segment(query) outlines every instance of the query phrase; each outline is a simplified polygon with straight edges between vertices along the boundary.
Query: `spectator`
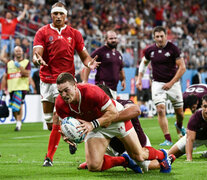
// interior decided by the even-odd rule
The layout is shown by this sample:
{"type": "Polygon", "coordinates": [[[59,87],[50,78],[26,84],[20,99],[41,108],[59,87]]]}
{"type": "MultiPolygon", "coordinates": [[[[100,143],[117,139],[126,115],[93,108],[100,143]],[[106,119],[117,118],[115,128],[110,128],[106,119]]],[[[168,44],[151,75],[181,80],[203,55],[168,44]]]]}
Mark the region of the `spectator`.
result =
{"type": "Polygon", "coordinates": [[[8,45],[7,46],[6,52],[7,54],[13,52],[14,46],[15,46],[13,37],[15,33],[15,29],[18,22],[19,22],[24,18],[28,8],[28,5],[26,4],[25,3],[23,12],[16,18],[12,18],[12,13],[10,12],[6,12],[5,18],[0,17],[0,22],[2,25],[2,30],[1,49],[4,45],[8,45]],[[11,41],[10,43],[10,37],[12,37],[11,41]],[[11,42],[11,46],[10,45],[11,42]]]}
{"type": "Polygon", "coordinates": [[[14,49],[14,60],[10,60],[7,64],[6,72],[3,77],[2,82],[2,90],[6,91],[6,85],[8,88],[8,90],[10,94],[10,106],[12,109],[13,114],[16,120],[16,126],[15,131],[20,131],[22,123],[21,124],[22,116],[22,110],[26,93],[29,91],[29,79],[31,68],[31,66],[29,60],[23,58],[23,50],[20,46],[16,46],[14,49]]]}

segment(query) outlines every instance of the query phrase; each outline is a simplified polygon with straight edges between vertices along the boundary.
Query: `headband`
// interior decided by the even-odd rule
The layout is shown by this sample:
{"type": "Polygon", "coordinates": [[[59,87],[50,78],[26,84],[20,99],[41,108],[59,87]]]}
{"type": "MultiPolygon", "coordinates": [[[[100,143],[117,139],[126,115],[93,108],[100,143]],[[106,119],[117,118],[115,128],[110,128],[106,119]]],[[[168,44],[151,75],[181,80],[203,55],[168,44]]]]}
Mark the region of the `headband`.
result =
{"type": "Polygon", "coordinates": [[[55,12],[61,12],[65,14],[66,16],[67,14],[67,10],[65,8],[61,7],[54,7],[53,9],[52,7],[51,14],[55,12]]]}

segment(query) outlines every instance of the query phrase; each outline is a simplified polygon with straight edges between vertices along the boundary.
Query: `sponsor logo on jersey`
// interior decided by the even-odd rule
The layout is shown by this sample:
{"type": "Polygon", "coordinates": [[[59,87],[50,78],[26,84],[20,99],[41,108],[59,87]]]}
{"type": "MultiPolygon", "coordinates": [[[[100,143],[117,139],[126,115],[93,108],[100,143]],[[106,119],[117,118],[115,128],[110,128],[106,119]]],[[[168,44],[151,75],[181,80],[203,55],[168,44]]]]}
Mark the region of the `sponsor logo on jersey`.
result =
{"type": "Polygon", "coordinates": [[[106,55],[106,58],[110,58],[110,54],[108,52],[106,55]]]}
{"type": "Polygon", "coordinates": [[[162,53],[162,50],[158,50],[158,53],[162,53]]]}

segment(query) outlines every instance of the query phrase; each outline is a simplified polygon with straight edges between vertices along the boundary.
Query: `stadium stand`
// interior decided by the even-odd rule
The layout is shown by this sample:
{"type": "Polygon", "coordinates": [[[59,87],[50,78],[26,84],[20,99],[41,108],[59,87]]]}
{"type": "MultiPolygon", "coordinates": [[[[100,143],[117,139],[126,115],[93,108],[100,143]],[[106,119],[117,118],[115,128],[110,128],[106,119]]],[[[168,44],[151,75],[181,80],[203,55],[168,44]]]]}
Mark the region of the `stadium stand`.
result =
{"type": "MultiPolygon", "coordinates": [[[[89,1],[79,0],[72,1],[64,0],[68,8],[68,18],[66,23],[79,30],[83,34],[88,51],[91,52],[99,44],[103,44],[105,32],[110,29],[115,29],[118,35],[120,42],[119,51],[122,47],[134,57],[134,64],[130,67],[136,67],[140,60],[144,48],[152,43],[153,39],[151,35],[152,30],[156,23],[159,23],[167,28],[168,35],[168,39],[175,43],[183,52],[184,58],[188,69],[197,69],[198,65],[207,66],[207,12],[207,5],[205,0],[195,0],[184,2],[184,0],[179,1],[173,0],[169,2],[164,0],[160,1],[139,0],[141,1],[129,0],[118,1],[114,0],[87,0],[89,1]],[[201,57],[198,57],[198,50],[201,57]]],[[[51,22],[50,13],[50,7],[53,2],[49,0],[41,1],[7,0],[1,0],[0,5],[0,16],[2,17],[8,11],[12,12],[15,17],[24,9],[24,3],[29,3],[29,9],[25,19],[18,24],[16,30],[14,39],[20,38],[20,42],[28,41],[25,54],[31,61],[32,53],[32,48],[33,38],[37,30],[44,25],[51,22]]],[[[0,60],[0,66],[3,67],[4,63],[0,60]]],[[[12,51],[10,54],[10,59],[12,56],[12,51]]],[[[81,65],[77,65],[78,69],[81,65]]]]}

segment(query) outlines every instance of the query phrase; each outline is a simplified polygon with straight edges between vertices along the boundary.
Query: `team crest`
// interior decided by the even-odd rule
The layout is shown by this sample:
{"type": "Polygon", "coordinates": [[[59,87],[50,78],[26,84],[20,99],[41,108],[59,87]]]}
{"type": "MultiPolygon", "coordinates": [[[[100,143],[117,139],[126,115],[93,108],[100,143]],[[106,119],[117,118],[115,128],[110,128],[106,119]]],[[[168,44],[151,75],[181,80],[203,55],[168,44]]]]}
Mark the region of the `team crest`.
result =
{"type": "Polygon", "coordinates": [[[165,55],[166,57],[170,57],[170,53],[168,52],[166,52],[165,55]]]}
{"type": "Polygon", "coordinates": [[[67,38],[69,43],[71,43],[72,39],[73,38],[69,37],[67,38]]]}
{"type": "Polygon", "coordinates": [[[49,39],[50,42],[53,41],[53,36],[50,36],[49,39]]]}

